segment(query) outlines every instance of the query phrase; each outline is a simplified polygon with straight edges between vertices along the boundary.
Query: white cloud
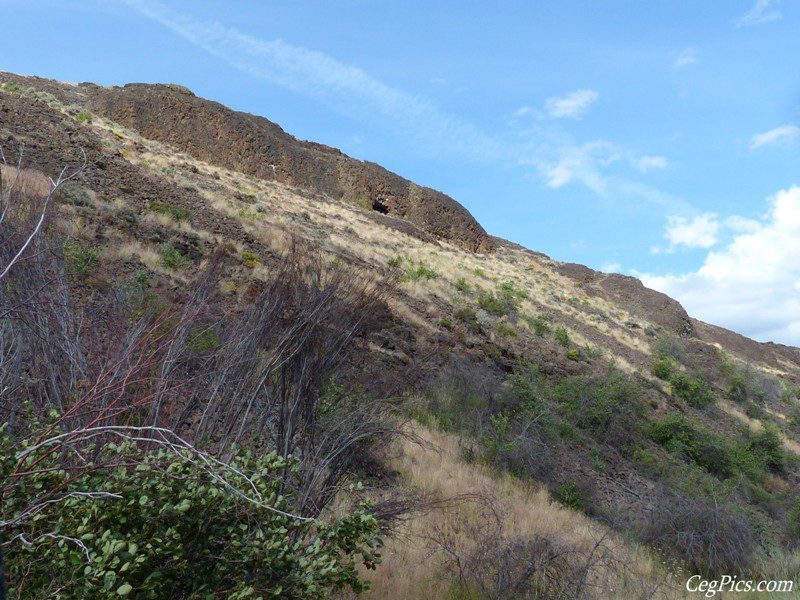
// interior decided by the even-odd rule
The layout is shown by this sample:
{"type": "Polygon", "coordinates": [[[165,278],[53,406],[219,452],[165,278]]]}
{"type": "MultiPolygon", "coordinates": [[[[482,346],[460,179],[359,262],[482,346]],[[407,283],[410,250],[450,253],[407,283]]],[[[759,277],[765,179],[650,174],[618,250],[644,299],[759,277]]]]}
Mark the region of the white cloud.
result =
{"type": "Polygon", "coordinates": [[[600,271],[606,273],[622,273],[622,267],[620,263],[616,262],[607,262],[600,267],[600,271]]]}
{"type": "Polygon", "coordinates": [[[672,248],[682,245],[691,248],[709,248],[718,242],[717,234],[719,229],[719,222],[715,213],[708,213],[696,217],[691,220],[678,216],[668,216],[668,222],[665,228],[665,236],[668,240],[672,248]]]}
{"type": "Polygon", "coordinates": [[[697,63],[699,60],[698,51],[694,48],[687,48],[677,57],[673,64],[673,68],[679,68],[693,64],[697,63]]]}
{"type": "Polygon", "coordinates": [[[656,169],[666,169],[669,165],[669,164],[666,158],[659,156],[649,156],[646,155],[638,157],[632,157],[630,161],[633,167],[643,173],[656,169]]]}
{"type": "Polygon", "coordinates": [[[182,14],[155,0],[126,0],[127,4],[144,16],[159,23],[183,38],[245,73],[323,102],[342,113],[357,117],[361,120],[382,118],[382,124],[404,134],[429,150],[456,154],[480,161],[507,156],[507,151],[498,141],[482,132],[472,124],[452,114],[443,111],[429,100],[389,86],[357,67],[343,63],[325,53],[290,44],[279,39],[269,40],[260,39],[215,21],[204,21],[182,14]]]}
{"type": "Polygon", "coordinates": [[[548,115],[552,118],[571,118],[578,119],[586,113],[590,105],[594,103],[600,96],[596,91],[589,89],[582,89],[560,97],[550,97],[545,102],[545,109],[548,115]]]}
{"type": "Polygon", "coordinates": [[[734,21],[735,25],[739,27],[758,25],[778,20],[782,17],[781,12],[775,6],[780,2],[771,0],[757,0],[749,11],[739,18],[734,21]]]}
{"type": "Polygon", "coordinates": [[[602,140],[598,140],[578,145],[565,145],[557,149],[558,159],[554,162],[543,160],[533,161],[546,181],[547,188],[557,189],[573,181],[577,181],[598,194],[605,194],[607,186],[607,177],[603,174],[602,170],[621,158],[620,150],[612,143],[602,140]]]}
{"type": "Polygon", "coordinates": [[[776,341],[800,346],[800,263],[797,259],[800,254],[800,186],[779,191],[774,197],[768,199],[769,211],[758,223],[748,219],[739,220],[739,224],[746,223],[745,230],[737,235],[723,248],[708,253],[703,264],[697,271],[676,275],[640,275],[645,285],[666,293],[679,300],[692,315],[705,321],[724,326],[763,341],[776,341]]]}
{"type": "Polygon", "coordinates": [[[761,228],[761,223],[758,221],[735,215],[727,218],[724,222],[725,227],[737,233],[753,233],[761,228]]]}
{"type": "Polygon", "coordinates": [[[792,124],[787,124],[753,136],[750,141],[750,150],[755,150],[765,146],[769,146],[779,144],[790,144],[800,139],[800,127],[792,124]]]}

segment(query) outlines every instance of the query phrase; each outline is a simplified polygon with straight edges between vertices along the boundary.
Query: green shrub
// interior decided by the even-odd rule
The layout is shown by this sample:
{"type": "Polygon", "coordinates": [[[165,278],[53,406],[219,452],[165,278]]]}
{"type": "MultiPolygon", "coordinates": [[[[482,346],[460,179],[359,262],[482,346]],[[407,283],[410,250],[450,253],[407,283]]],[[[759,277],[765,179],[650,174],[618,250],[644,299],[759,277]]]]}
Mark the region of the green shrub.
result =
{"type": "Polygon", "coordinates": [[[182,255],[171,243],[165,243],[160,246],[161,256],[161,262],[164,267],[174,270],[180,270],[191,264],[191,260],[182,255]]]}
{"type": "Polygon", "coordinates": [[[651,439],[671,452],[684,455],[691,460],[711,472],[723,475],[733,475],[732,462],[729,456],[718,443],[716,437],[707,431],[695,426],[683,417],[667,417],[659,420],[649,423],[648,434],[651,439]]]}
{"type": "Polygon", "coordinates": [[[509,314],[518,310],[521,300],[527,297],[527,293],[523,290],[516,288],[512,282],[506,282],[499,285],[496,293],[491,291],[484,290],[480,290],[477,298],[479,306],[488,313],[495,315],[509,314]]]}
{"type": "Polygon", "coordinates": [[[189,333],[187,341],[187,348],[198,353],[206,353],[218,346],[220,341],[214,330],[209,328],[204,330],[193,331],[189,333]]]}
{"type": "Polygon", "coordinates": [[[81,275],[87,275],[93,272],[95,268],[99,266],[100,262],[100,251],[90,246],[80,246],[72,244],[66,244],[64,252],[64,256],[66,260],[68,268],[71,272],[81,275]]]}
{"type": "Polygon", "coordinates": [[[138,215],[131,207],[127,206],[121,206],[114,212],[118,220],[125,224],[132,225],[136,225],[138,222],[138,215]]]}
{"type": "Polygon", "coordinates": [[[706,380],[700,377],[692,377],[684,373],[674,373],[669,380],[674,395],[686,401],[690,406],[701,409],[707,407],[715,402],[714,394],[706,380]]]}
{"type": "Polygon", "coordinates": [[[544,313],[533,316],[523,315],[521,318],[537,336],[541,337],[547,334],[550,330],[550,324],[551,316],[544,313]]]}
{"type": "Polygon", "coordinates": [[[470,286],[463,277],[456,280],[454,285],[459,292],[466,293],[470,292],[470,286]]]}
{"type": "Polygon", "coordinates": [[[509,308],[515,309],[519,307],[520,302],[528,297],[528,293],[523,289],[517,288],[513,282],[502,282],[498,287],[498,295],[509,308]]]}
{"type": "Polygon", "coordinates": [[[682,362],[686,352],[685,347],[685,342],[679,338],[672,334],[663,334],[652,344],[652,351],[654,356],[665,358],[670,358],[678,363],[682,362]]]}
{"type": "MultiPolygon", "coordinates": [[[[283,474],[295,471],[296,462],[273,453],[238,452],[233,459],[236,472],[224,470],[227,486],[201,461],[165,450],[148,450],[128,444],[105,446],[106,460],[121,466],[73,471],[62,469],[61,452],[33,452],[20,470],[36,465],[36,473],[16,480],[14,485],[6,487],[0,501],[4,526],[4,560],[11,598],[177,598],[326,597],[336,590],[364,591],[366,583],[358,576],[357,561],[373,568],[378,561],[379,525],[362,504],[333,520],[302,520],[292,515],[292,485],[284,486],[283,474]],[[37,500],[58,500],[32,518],[25,518],[23,511],[37,500]],[[249,481],[235,473],[248,474],[249,481]]],[[[14,454],[21,446],[13,442],[0,427],[0,477],[4,482],[15,466],[14,454]]]]}
{"type": "Polygon", "coordinates": [[[571,344],[570,336],[568,330],[563,326],[558,326],[555,331],[555,340],[562,346],[566,348],[571,344]]]}
{"type": "Polygon", "coordinates": [[[7,92],[14,93],[22,93],[22,88],[18,84],[11,82],[5,82],[0,85],[0,89],[1,89],[7,92]]]}
{"type": "Polygon", "coordinates": [[[67,181],[58,188],[61,198],[67,203],[75,206],[84,207],[89,207],[93,205],[93,203],[90,195],[86,189],[75,181],[67,181]]]}
{"type": "Polygon", "coordinates": [[[454,318],[458,320],[473,326],[477,325],[477,315],[474,309],[464,307],[459,309],[455,310],[453,314],[454,318]]]}
{"type": "Polygon", "coordinates": [[[517,330],[510,324],[506,322],[501,322],[496,325],[496,330],[498,334],[503,336],[515,338],[519,336],[517,330]]]}
{"type": "Polygon", "coordinates": [[[767,459],[771,454],[770,440],[758,440],[748,444],[737,438],[727,438],[694,424],[682,417],[667,417],[661,420],[651,422],[648,427],[648,436],[671,452],[684,456],[711,473],[725,477],[729,477],[739,473],[746,475],[751,481],[760,481],[768,465],[767,459]],[[756,448],[761,448],[757,453],[756,448]]]}
{"type": "Polygon", "coordinates": [[[675,361],[671,358],[667,357],[662,357],[655,360],[652,365],[651,372],[657,377],[662,380],[668,381],[676,372],[677,368],[675,361]]]}
{"type": "Polygon", "coordinates": [[[91,123],[93,120],[93,115],[85,110],[82,110],[76,114],[75,118],[80,122],[85,123],[91,123]]]}
{"type": "Polygon", "coordinates": [[[584,511],[584,499],[580,487],[574,482],[564,482],[559,484],[555,491],[554,496],[556,500],[565,506],[574,510],[580,511],[584,511]]]}
{"type": "Polygon", "coordinates": [[[572,348],[567,351],[565,355],[567,359],[574,361],[580,360],[581,356],[581,352],[580,348],[572,348]]]}
{"type": "Polygon", "coordinates": [[[388,266],[392,267],[393,268],[397,268],[401,266],[402,264],[403,259],[401,256],[397,256],[392,258],[387,261],[388,266]]]}
{"type": "Polygon", "coordinates": [[[159,201],[151,201],[149,204],[149,209],[154,212],[167,215],[168,216],[177,222],[186,221],[191,221],[194,216],[194,212],[187,208],[172,204],[159,201]]]}
{"type": "Polygon", "coordinates": [[[257,255],[252,252],[246,251],[242,253],[242,264],[247,267],[254,268],[260,265],[260,262],[257,255]]]}
{"type": "Polygon", "coordinates": [[[788,417],[788,423],[790,428],[796,432],[800,432],[800,408],[794,408],[791,412],[788,417]]]}
{"type": "Polygon", "coordinates": [[[643,390],[638,383],[619,373],[613,373],[594,379],[579,376],[565,377],[554,386],[553,394],[561,410],[570,415],[577,426],[597,436],[613,433],[618,442],[625,443],[623,433],[634,429],[643,411],[643,390]]]}
{"type": "Polygon", "coordinates": [[[800,545],[800,501],[796,501],[794,505],[789,509],[787,516],[787,525],[786,527],[788,536],[793,545],[800,545]]]}
{"type": "Polygon", "coordinates": [[[782,471],[785,467],[786,462],[782,439],[774,427],[767,426],[761,431],[752,433],[749,440],[748,449],[759,457],[770,470],[777,471],[782,471]]]}
{"type": "Polygon", "coordinates": [[[373,202],[368,198],[364,197],[360,197],[355,199],[355,203],[362,209],[368,211],[373,209],[373,202]]]}
{"type": "Polygon", "coordinates": [[[496,296],[492,291],[480,290],[478,294],[477,299],[479,306],[488,313],[499,316],[505,313],[506,306],[499,297],[496,296]]]}
{"type": "Polygon", "coordinates": [[[415,282],[422,279],[431,280],[437,277],[437,273],[420,260],[415,267],[413,264],[409,266],[401,280],[415,282]]]}
{"type": "Polygon", "coordinates": [[[239,201],[249,204],[253,204],[256,202],[257,198],[256,194],[240,191],[234,192],[234,198],[239,201]]]}

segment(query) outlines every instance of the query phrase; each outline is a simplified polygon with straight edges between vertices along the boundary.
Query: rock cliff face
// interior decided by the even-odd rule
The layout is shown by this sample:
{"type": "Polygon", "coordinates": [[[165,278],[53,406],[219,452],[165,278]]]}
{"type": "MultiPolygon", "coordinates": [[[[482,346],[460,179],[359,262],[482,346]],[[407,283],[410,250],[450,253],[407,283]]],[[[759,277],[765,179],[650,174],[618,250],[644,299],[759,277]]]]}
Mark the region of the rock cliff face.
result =
{"type": "Polygon", "coordinates": [[[639,279],[618,274],[607,274],[595,271],[585,266],[572,263],[562,263],[558,268],[559,273],[572,279],[588,292],[625,307],[631,313],[663,327],[677,335],[686,336],[694,333],[693,321],[679,302],[660,292],[645,287],[639,279]]]}
{"type": "Polygon", "coordinates": [[[427,233],[473,251],[489,251],[492,246],[489,236],[464,207],[445,194],[413,183],[375,164],[354,159],[331,147],[298,140],[267,119],[232,110],[218,103],[197,97],[187,89],[172,85],[129,84],[123,87],[106,88],[90,84],[82,84],[79,89],[89,110],[137,131],[147,138],[167,143],[199,159],[250,175],[299,187],[311,188],[334,197],[352,201],[379,212],[405,218],[427,233]]]}

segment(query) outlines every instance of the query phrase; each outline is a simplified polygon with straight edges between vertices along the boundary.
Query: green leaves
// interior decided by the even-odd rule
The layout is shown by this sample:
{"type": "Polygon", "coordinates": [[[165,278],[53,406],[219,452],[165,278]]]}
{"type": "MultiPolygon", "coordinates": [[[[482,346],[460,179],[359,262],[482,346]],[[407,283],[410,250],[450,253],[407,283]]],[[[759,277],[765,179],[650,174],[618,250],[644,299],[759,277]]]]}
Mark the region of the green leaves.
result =
{"type": "MultiPolygon", "coordinates": [[[[113,598],[216,597],[239,598],[274,597],[327,597],[337,589],[365,590],[366,584],[359,576],[357,562],[373,567],[379,560],[379,524],[362,503],[338,519],[306,521],[274,513],[270,507],[291,513],[296,509],[293,497],[281,477],[284,472],[295,473],[296,461],[271,453],[259,456],[241,450],[231,459],[239,472],[248,474],[256,492],[242,476],[230,475],[228,488],[193,461],[166,451],[148,451],[129,443],[105,448],[111,462],[138,465],[83,472],[60,470],[58,454],[32,457],[41,460],[37,474],[18,480],[0,500],[0,520],[10,521],[36,498],[50,498],[53,490],[67,497],[39,515],[4,531],[7,574],[13,597],[50,597],[57,591],[60,598],[113,598]],[[112,491],[122,497],[92,497],[88,492],[112,491]],[[268,504],[261,506],[242,498],[258,496],[268,504]],[[27,546],[16,537],[19,533],[35,543],[27,546]],[[44,537],[53,532],[60,537],[44,537]]],[[[4,432],[0,428],[0,448],[14,453],[19,447],[4,432]]],[[[14,464],[0,461],[2,481],[14,464]]]]}

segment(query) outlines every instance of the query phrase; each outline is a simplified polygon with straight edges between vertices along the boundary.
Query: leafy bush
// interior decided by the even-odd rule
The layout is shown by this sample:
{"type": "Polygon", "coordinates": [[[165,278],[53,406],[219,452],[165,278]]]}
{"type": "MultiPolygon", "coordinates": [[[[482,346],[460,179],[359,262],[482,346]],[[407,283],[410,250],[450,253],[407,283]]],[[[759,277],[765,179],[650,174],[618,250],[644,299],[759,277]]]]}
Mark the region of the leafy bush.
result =
{"type": "Polygon", "coordinates": [[[527,293],[523,290],[516,288],[512,282],[504,282],[498,286],[496,293],[488,290],[480,290],[477,298],[479,306],[488,313],[495,315],[511,314],[517,311],[520,305],[521,300],[527,297],[527,293]]]}
{"type": "Polygon", "coordinates": [[[59,193],[64,202],[75,206],[84,207],[88,207],[93,205],[93,203],[90,195],[86,189],[75,181],[67,181],[58,188],[59,193]]]}
{"type": "Polygon", "coordinates": [[[408,268],[402,278],[402,281],[410,281],[415,282],[422,279],[431,280],[437,277],[437,273],[420,260],[415,267],[412,263],[408,268]]]}
{"type": "Polygon", "coordinates": [[[504,314],[506,310],[506,306],[500,297],[496,296],[492,291],[480,290],[478,294],[477,299],[479,306],[488,313],[498,316],[504,314]]]}
{"type": "Polygon", "coordinates": [[[456,288],[459,292],[466,293],[470,291],[470,286],[463,277],[456,280],[454,284],[456,288]]]}
{"type": "Polygon", "coordinates": [[[674,373],[669,379],[673,393],[693,407],[702,409],[714,403],[715,399],[714,395],[707,381],[701,377],[692,377],[684,373],[674,373]]]}
{"type": "Polygon", "coordinates": [[[520,318],[528,325],[535,335],[541,337],[547,334],[550,330],[550,322],[552,317],[544,313],[533,316],[524,315],[520,318]]]}
{"type": "Polygon", "coordinates": [[[174,270],[180,270],[191,264],[191,261],[180,253],[171,243],[166,243],[161,245],[160,249],[161,253],[161,262],[164,267],[174,270]]]}
{"type": "Polygon", "coordinates": [[[477,317],[476,312],[474,309],[463,307],[465,308],[460,308],[454,311],[454,318],[467,324],[473,326],[477,325],[477,317]]]}
{"type": "Polygon", "coordinates": [[[677,367],[674,359],[667,357],[660,357],[654,361],[651,368],[651,372],[657,377],[662,380],[668,381],[676,373],[677,367]]]}
{"type": "Polygon", "coordinates": [[[22,89],[19,85],[12,82],[5,82],[0,85],[0,89],[12,93],[21,93],[22,89]]]}
{"type": "Polygon", "coordinates": [[[719,476],[728,477],[741,473],[753,481],[759,481],[763,476],[768,464],[770,441],[757,441],[755,446],[736,438],[726,438],[694,424],[682,417],[667,417],[661,420],[650,422],[647,433],[651,439],[665,447],[668,451],[684,456],[706,470],[719,476]],[[764,448],[756,453],[755,448],[764,448]]]}
{"type": "Polygon", "coordinates": [[[643,410],[643,392],[639,384],[619,373],[612,373],[592,380],[581,376],[566,377],[555,385],[553,394],[561,409],[570,415],[577,426],[588,431],[596,436],[601,436],[612,433],[619,443],[625,443],[624,432],[633,430],[643,410]]]}
{"type": "Polygon", "coordinates": [[[566,348],[571,344],[571,341],[568,330],[563,326],[558,326],[555,332],[555,340],[562,346],[566,348]]]}
{"type": "Polygon", "coordinates": [[[502,336],[515,338],[519,336],[517,330],[510,324],[506,322],[501,322],[497,324],[496,329],[497,333],[502,336]]]}
{"type": "Polygon", "coordinates": [[[800,544],[800,501],[796,501],[794,505],[790,509],[787,514],[787,523],[786,527],[788,536],[791,542],[795,545],[800,544]]]}
{"type": "Polygon", "coordinates": [[[392,258],[387,261],[388,266],[392,267],[393,268],[397,268],[401,266],[403,259],[401,256],[397,256],[392,258]]]}
{"type": "Polygon", "coordinates": [[[573,348],[568,350],[565,355],[567,359],[571,360],[576,361],[580,360],[581,356],[581,352],[580,348],[573,348]]]}
{"type": "Polygon", "coordinates": [[[260,265],[260,262],[257,255],[252,252],[246,251],[242,253],[242,264],[247,267],[254,268],[260,265]]]}
{"type": "Polygon", "coordinates": [[[669,358],[679,363],[683,361],[686,350],[684,341],[672,334],[665,334],[657,338],[652,345],[652,351],[655,356],[663,358],[669,358]]]}
{"type": "Polygon", "coordinates": [[[86,123],[91,123],[93,120],[93,115],[87,111],[83,110],[76,114],[76,118],[79,122],[86,123]]]}
{"type": "MultiPolygon", "coordinates": [[[[201,459],[167,450],[145,450],[127,442],[104,447],[120,466],[74,471],[62,469],[60,453],[45,450],[29,454],[20,470],[36,465],[36,473],[18,480],[2,497],[5,564],[12,597],[120,598],[259,597],[273,596],[303,598],[328,596],[332,591],[347,588],[360,593],[366,586],[357,573],[357,558],[370,568],[380,559],[375,549],[380,542],[378,523],[363,503],[334,521],[304,520],[291,514],[293,498],[290,489],[283,486],[282,473],[295,471],[297,464],[272,452],[259,455],[238,450],[224,484],[201,459]],[[55,501],[32,518],[25,518],[23,512],[33,497],[55,501]]],[[[33,443],[15,444],[2,426],[0,474],[4,481],[16,466],[15,452],[33,443]]]]}
{"type": "Polygon", "coordinates": [[[783,448],[783,443],[779,434],[773,427],[767,427],[761,431],[752,433],[749,440],[748,449],[759,457],[770,470],[777,471],[781,471],[784,469],[786,460],[783,448]]]}
{"type": "Polygon", "coordinates": [[[555,499],[563,505],[578,511],[583,511],[584,500],[579,486],[574,482],[562,482],[556,489],[554,495],[555,499]]]}
{"type": "Polygon", "coordinates": [[[151,201],[149,204],[149,209],[154,212],[166,215],[173,219],[175,222],[190,221],[194,216],[194,212],[187,208],[181,206],[159,201],[151,201]]]}
{"type": "Polygon", "coordinates": [[[67,244],[64,249],[64,253],[68,268],[72,272],[81,275],[86,275],[91,274],[96,267],[100,265],[100,251],[90,246],[81,246],[73,244],[67,244]]]}

